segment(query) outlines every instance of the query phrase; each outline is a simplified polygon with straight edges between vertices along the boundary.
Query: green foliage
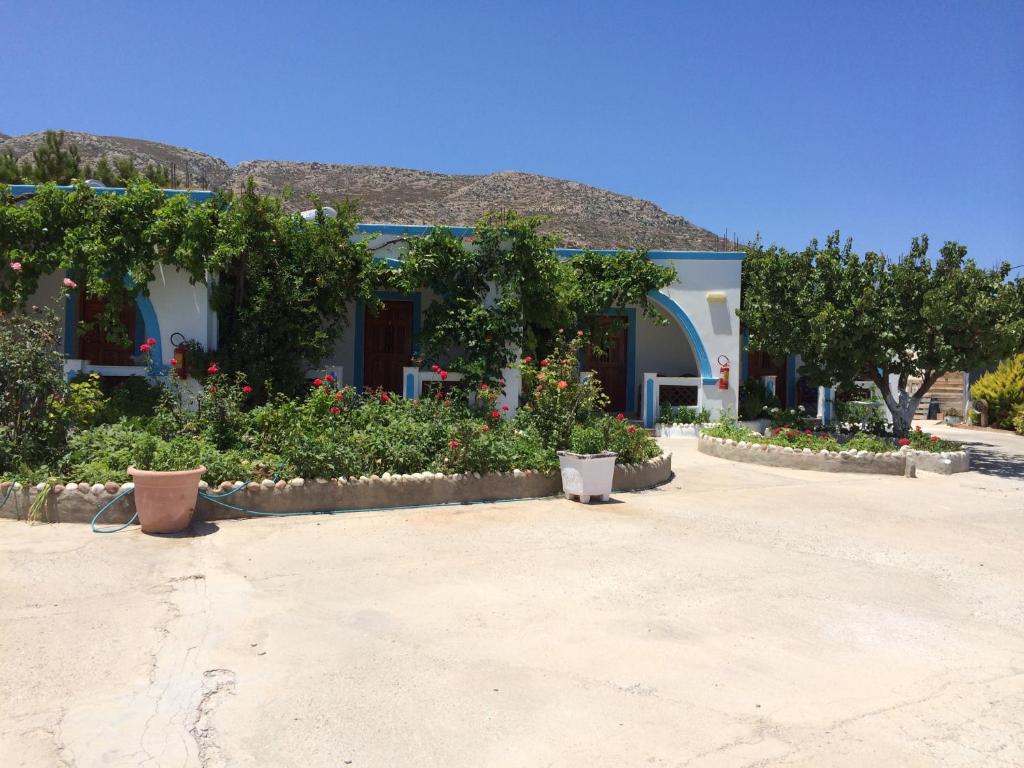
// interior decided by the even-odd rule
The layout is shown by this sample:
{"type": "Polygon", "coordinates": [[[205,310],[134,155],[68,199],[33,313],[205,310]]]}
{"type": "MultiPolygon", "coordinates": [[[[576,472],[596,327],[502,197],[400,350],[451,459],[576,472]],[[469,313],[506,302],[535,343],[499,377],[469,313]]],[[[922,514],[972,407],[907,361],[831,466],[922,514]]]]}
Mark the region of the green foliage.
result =
{"type": "Polygon", "coordinates": [[[989,424],[997,427],[1011,428],[1015,417],[1014,412],[1017,407],[1024,405],[1024,352],[1002,361],[995,370],[985,374],[970,387],[973,400],[984,400],[988,405],[989,424]]]}
{"type": "Polygon", "coordinates": [[[1015,407],[1012,423],[1015,431],[1019,434],[1024,435],[1024,404],[1015,407]]]}
{"type": "Polygon", "coordinates": [[[52,410],[61,416],[69,429],[80,430],[95,426],[102,422],[109,407],[109,400],[103,392],[99,375],[92,374],[85,376],[78,376],[69,385],[67,397],[62,401],[58,400],[53,403],[52,410]]]}
{"type": "Polygon", "coordinates": [[[598,379],[592,376],[581,381],[579,357],[584,341],[583,331],[567,338],[559,331],[550,356],[535,361],[531,356],[526,356],[518,365],[522,375],[523,401],[522,411],[525,417],[529,417],[541,435],[545,445],[554,450],[563,450],[570,447],[573,430],[577,423],[588,420],[605,407],[607,400],[598,379]]]}
{"type": "Polygon", "coordinates": [[[710,422],[711,418],[710,412],[704,408],[681,406],[676,407],[668,403],[661,403],[659,411],[658,423],[665,424],[702,424],[710,422]]]}
{"type": "Polygon", "coordinates": [[[132,376],[109,387],[108,396],[102,417],[103,422],[115,422],[122,418],[143,417],[152,416],[155,412],[160,400],[163,390],[162,386],[143,377],[132,376]]]}
{"type": "Polygon", "coordinates": [[[813,426],[814,420],[808,417],[801,405],[795,409],[782,409],[776,408],[770,409],[768,414],[770,427],[775,428],[783,427],[786,428],[794,428],[800,430],[805,430],[813,426]]]}
{"type": "Polygon", "coordinates": [[[945,441],[916,429],[903,438],[883,437],[862,432],[839,434],[815,431],[809,427],[782,426],[774,428],[767,437],[742,428],[729,421],[703,429],[705,435],[758,444],[776,445],[801,450],[807,448],[815,451],[826,450],[832,452],[851,450],[862,450],[874,453],[887,453],[897,451],[905,444],[915,449],[935,452],[959,450],[961,444],[951,441],[945,441]]]}
{"type": "Polygon", "coordinates": [[[569,448],[575,453],[588,454],[597,454],[603,451],[611,451],[617,453],[616,462],[623,464],[630,464],[643,462],[660,454],[660,449],[647,432],[624,420],[609,416],[604,416],[585,423],[575,425],[571,436],[569,448]]]}
{"type": "Polygon", "coordinates": [[[851,240],[841,246],[838,231],[830,236],[822,248],[815,240],[802,252],[791,252],[778,246],[764,247],[759,240],[748,246],[743,275],[744,289],[740,317],[750,332],[750,349],[764,350],[773,355],[800,354],[804,363],[801,370],[814,384],[848,386],[866,373],[880,389],[900,433],[907,430],[918,401],[944,372],[955,370],[972,370],[988,365],[1019,346],[1024,332],[1024,282],[1008,283],[1009,263],[992,270],[982,269],[966,257],[966,247],[947,241],[934,264],[927,256],[928,237],[914,238],[909,253],[895,262],[871,251],[861,256],[853,252],[851,240]],[[923,378],[921,386],[911,393],[907,382],[914,376],[923,378]],[[898,376],[898,387],[890,389],[889,374],[898,376]]]}
{"type": "Polygon", "coordinates": [[[884,405],[878,401],[853,401],[839,399],[835,400],[836,420],[841,424],[847,425],[851,428],[878,434],[886,430],[886,422],[882,409],[884,405]]]}
{"type": "Polygon", "coordinates": [[[740,386],[739,397],[739,417],[744,420],[753,420],[766,416],[771,409],[778,409],[782,405],[775,395],[769,393],[763,381],[753,378],[749,378],[740,386]]]}
{"type": "Polygon", "coordinates": [[[261,393],[267,384],[275,390],[295,394],[303,390],[305,368],[317,366],[330,351],[348,320],[346,303],[359,298],[373,305],[381,267],[372,263],[372,254],[364,242],[351,242],[357,222],[353,209],[343,207],[337,217],[326,216],[318,203],[316,220],[307,222],[300,215],[284,215],[277,199],[258,195],[251,179],[243,192],[218,214],[217,232],[207,268],[222,273],[214,293],[214,305],[221,317],[220,361],[225,369],[242,371],[261,393]]]}
{"type": "Polygon", "coordinates": [[[594,344],[601,345],[599,320],[606,309],[636,304],[657,322],[666,322],[649,301],[647,292],[662,288],[674,278],[674,270],[653,264],[642,251],[624,251],[611,255],[586,252],[563,262],[554,251],[559,239],[538,230],[544,220],[504,211],[488,213],[478,222],[470,242],[452,235],[448,229],[434,229],[423,237],[406,239],[407,249],[400,268],[385,277],[392,287],[411,292],[427,288],[439,298],[427,308],[421,342],[425,355],[440,360],[455,348],[460,354],[446,366],[477,380],[495,381],[518,349],[526,354],[539,355],[552,345],[558,328],[573,327],[589,330],[594,344]]]}
{"type": "Polygon", "coordinates": [[[64,445],[65,421],[55,404],[65,400],[68,390],[63,371],[63,355],[61,347],[61,323],[56,313],[48,307],[32,307],[11,312],[0,311],[0,473],[13,470],[26,464],[43,464],[64,445]]]}

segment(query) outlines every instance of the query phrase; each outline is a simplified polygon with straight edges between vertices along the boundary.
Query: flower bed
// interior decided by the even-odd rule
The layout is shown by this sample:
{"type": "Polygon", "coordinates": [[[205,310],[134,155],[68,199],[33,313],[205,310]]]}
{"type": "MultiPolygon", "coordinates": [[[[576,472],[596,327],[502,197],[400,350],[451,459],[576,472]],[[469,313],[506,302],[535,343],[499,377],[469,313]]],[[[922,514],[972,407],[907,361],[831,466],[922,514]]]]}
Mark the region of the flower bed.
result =
{"type": "Polygon", "coordinates": [[[839,472],[860,472],[890,474],[906,474],[909,462],[915,469],[947,474],[969,470],[969,455],[959,444],[916,430],[905,438],[895,439],[861,433],[842,435],[783,427],[775,429],[770,435],[759,435],[731,424],[726,423],[704,430],[697,447],[703,453],[734,460],[784,467],[839,472]]]}
{"type": "MultiPolygon", "coordinates": [[[[448,474],[424,472],[401,475],[390,474],[330,479],[262,480],[232,494],[229,500],[232,506],[267,514],[360,510],[547,497],[561,493],[561,480],[558,472],[516,469],[506,472],[448,474]]],[[[0,509],[0,517],[12,519],[35,519],[47,522],[90,522],[100,508],[121,491],[131,489],[132,483],[103,483],[40,484],[27,486],[20,484],[0,483],[0,500],[8,499],[0,509]]],[[[664,454],[639,463],[617,465],[613,485],[615,491],[639,490],[667,482],[671,476],[671,454],[664,454]]],[[[196,513],[203,521],[248,517],[248,513],[226,507],[200,497],[196,513]]],[[[129,495],[109,509],[99,524],[115,524],[127,522],[135,512],[133,496],[129,495]]],[[[226,481],[212,488],[204,480],[200,489],[226,494],[242,485],[241,481],[226,481]]]]}

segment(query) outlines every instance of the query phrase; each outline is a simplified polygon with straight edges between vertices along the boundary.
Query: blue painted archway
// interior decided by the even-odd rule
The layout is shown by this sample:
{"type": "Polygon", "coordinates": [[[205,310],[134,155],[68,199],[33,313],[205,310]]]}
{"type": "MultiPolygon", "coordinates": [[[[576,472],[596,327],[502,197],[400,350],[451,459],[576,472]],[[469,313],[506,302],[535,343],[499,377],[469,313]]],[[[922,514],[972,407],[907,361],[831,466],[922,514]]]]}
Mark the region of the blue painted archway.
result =
{"type": "Polygon", "coordinates": [[[699,374],[704,384],[712,384],[719,380],[713,374],[708,354],[701,338],[693,322],[682,308],[671,298],[665,294],[658,291],[652,291],[648,293],[648,298],[665,311],[678,323],[691,344],[698,366],[699,374]]]}

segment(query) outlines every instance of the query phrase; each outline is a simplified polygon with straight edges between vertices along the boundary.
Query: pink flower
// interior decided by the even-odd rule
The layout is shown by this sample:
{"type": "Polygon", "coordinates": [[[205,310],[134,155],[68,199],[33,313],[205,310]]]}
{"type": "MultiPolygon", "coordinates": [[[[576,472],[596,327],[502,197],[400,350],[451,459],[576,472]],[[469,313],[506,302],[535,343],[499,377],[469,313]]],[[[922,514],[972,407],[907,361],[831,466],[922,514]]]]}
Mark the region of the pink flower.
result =
{"type": "Polygon", "coordinates": [[[312,383],[313,387],[321,387],[323,383],[322,378],[321,380],[319,377],[314,379],[312,383]]]}
{"type": "Polygon", "coordinates": [[[540,360],[539,365],[542,367],[546,367],[550,364],[547,358],[540,360]]]}
{"type": "Polygon", "coordinates": [[[939,441],[940,438],[936,435],[932,435],[930,438],[931,443],[932,442],[936,442],[939,441]]]}
{"type": "Polygon", "coordinates": [[[488,384],[484,383],[485,384],[481,384],[480,387],[481,391],[486,391],[489,389],[488,384]]]}
{"type": "Polygon", "coordinates": [[[906,446],[910,443],[909,439],[905,438],[900,438],[898,442],[899,446],[906,446]]]}
{"type": "Polygon", "coordinates": [[[622,422],[625,418],[624,414],[620,412],[620,413],[617,414],[616,419],[622,422]]]}
{"type": "Polygon", "coordinates": [[[207,370],[208,374],[216,374],[219,372],[219,368],[216,362],[212,362],[209,366],[207,370]]]}
{"type": "Polygon", "coordinates": [[[325,379],[328,383],[332,383],[335,381],[335,377],[331,374],[326,374],[325,379]]]}
{"type": "Polygon", "coordinates": [[[69,277],[65,277],[63,281],[64,288],[73,289],[77,288],[77,283],[69,277]]]}
{"type": "Polygon", "coordinates": [[[436,373],[438,373],[442,370],[438,364],[434,364],[431,366],[431,370],[436,373]]]}
{"type": "Polygon", "coordinates": [[[527,355],[529,356],[525,356],[522,360],[522,362],[527,364],[531,363],[533,359],[532,356],[527,355]]]}
{"type": "Polygon", "coordinates": [[[558,389],[560,390],[564,390],[568,385],[566,381],[564,380],[560,380],[557,385],[558,389]]]}
{"type": "Polygon", "coordinates": [[[337,415],[340,414],[341,410],[340,408],[336,406],[331,406],[330,411],[333,415],[337,415]]]}
{"type": "Polygon", "coordinates": [[[253,389],[250,385],[244,385],[242,388],[242,392],[245,394],[249,394],[252,393],[253,389]]]}
{"type": "Polygon", "coordinates": [[[158,341],[154,338],[151,337],[147,339],[146,343],[152,347],[156,345],[158,341]]]}
{"type": "Polygon", "coordinates": [[[462,444],[457,440],[452,439],[448,444],[450,448],[456,448],[460,446],[462,444]]]}
{"type": "Polygon", "coordinates": [[[502,405],[501,408],[502,411],[506,411],[507,412],[509,410],[509,406],[507,405],[502,405]]]}
{"type": "Polygon", "coordinates": [[[335,392],[334,397],[335,401],[341,400],[343,397],[343,393],[339,391],[340,392],[335,392]]]}
{"type": "Polygon", "coordinates": [[[177,358],[173,357],[168,360],[168,365],[172,367],[176,367],[178,363],[177,358]]]}
{"type": "Polygon", "coordinates": [[[151,350],[151,346],[147,343],[142,343],[139,348],[141,352],[146,353],[150,352],[151,350]]]}
{"type": "Polygon", "coordinates": [[[584,336],[584,332],[582,330],[578,330],[576,336],[577,334],[577,337],[581,338],[584,336]]]}
{"type": "Polygon", "coordinates": [[[19,262],[13,261],[8,264],[13,271],[18,272],[22,270],[22,264],[19,262]]]}

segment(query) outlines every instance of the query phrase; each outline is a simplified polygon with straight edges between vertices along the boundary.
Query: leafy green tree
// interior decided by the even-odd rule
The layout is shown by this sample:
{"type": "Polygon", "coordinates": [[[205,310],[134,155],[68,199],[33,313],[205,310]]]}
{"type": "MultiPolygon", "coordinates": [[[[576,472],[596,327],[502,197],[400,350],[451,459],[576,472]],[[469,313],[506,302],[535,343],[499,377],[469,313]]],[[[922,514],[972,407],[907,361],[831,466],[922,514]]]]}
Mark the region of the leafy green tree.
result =
{"type": "Polygon", "coordinates": [[[1024,336],[1024,314],[1021,281],[1008,282],[1009,264],[990,270],[977,267],[962,244],[946,242],[934,264],[928,257],[928,236],[913,239],[909,253],[893,262],[879,253],[855,254],[850,239],[841,245],[839,232],[834,232],[822,247],[814,240],[802,251],[792,252],[778,246],[765,247],[759,240],[749,245],[744,263],[742,307],[738,314],[750,333],[750,347],[777,356],[793,353],[802,356],[802,372],[818,385],[852,386],[855,379],[869,378],[878,386],[898,433],[908,431],[916,408],[938,378],[948,371],[972,370],[992,364],[1019,347],[1024,336]],[[921,380],[915,389],[909,386],[912,378],[921,380]]]}
{"type": "Polygon", "coordinates": [[[0,155],[0,183],[7,184],[16,184],[22,182],[24,175],[22,166],[20,165],[11,150],[7,150],[4,154],[0,155]]]}
{"type": "Polygon", "coordinates": [[[69,184],[73,179],[80,178],[82,169],[78,148],[73,144],[65,145],[65,134],[63,130],[59,131],[47,130],[45,134],[43,144],[36,148],[33,153],[33,163],[31,169],[31,180],[38,182],[46,182],[51,181],[61,184],[69,184]]]}

